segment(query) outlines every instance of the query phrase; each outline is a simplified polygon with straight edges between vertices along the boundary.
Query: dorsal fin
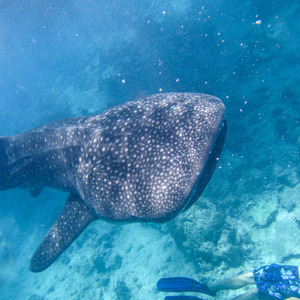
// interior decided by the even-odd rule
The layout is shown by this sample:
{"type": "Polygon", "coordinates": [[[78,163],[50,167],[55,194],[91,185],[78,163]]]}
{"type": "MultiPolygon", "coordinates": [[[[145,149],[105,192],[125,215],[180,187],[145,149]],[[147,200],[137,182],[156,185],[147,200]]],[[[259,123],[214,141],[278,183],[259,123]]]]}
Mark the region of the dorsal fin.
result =
{"type": "Polygon", "coordinates": [[[95,215],[92,212],[82,201],[78,195],[74,194],[70,194],[61,214],[52,227],[32,257],[30,264],[30,270],[33,272],[41,272],[50,266],[69,246],[80,234],[87,226],[91,222],[96,219],[95,215]]]}

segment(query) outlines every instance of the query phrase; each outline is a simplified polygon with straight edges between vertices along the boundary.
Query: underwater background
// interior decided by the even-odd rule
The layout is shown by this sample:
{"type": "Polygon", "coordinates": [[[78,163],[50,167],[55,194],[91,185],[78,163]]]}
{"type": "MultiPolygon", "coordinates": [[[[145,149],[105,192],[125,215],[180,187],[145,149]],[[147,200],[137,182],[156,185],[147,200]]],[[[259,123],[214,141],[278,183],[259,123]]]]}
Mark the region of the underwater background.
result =
{"type": "MultiPolygon", "coordinates": [[[[228,132],[224,150],[216,171],[203,195],[190,210],[165,224],[115,224],[99,221],[92,223],[53,265],[42,273],[31,273],[28,268],[31,256],[60,213],[67,197],[66,193],[46,188],[38,198],[32,198],[26,190],[1,191],[0,196],[0,299],[115,299],[164,299],[165,294],[156,291],[156,282],[160,277],[185,276],[204,282],[223,279],[265,264],[276,263],[300,265],[300,230],[291,217],[300,215],[300,172],[299,168],[300,134],[300,1],[259,0],[231,1],[219,0],[181,0],[41,1],[1,0],[0,5],[0,135],[17,134],[48,122],[63,118],[97,113],[129,100],[160,92],[200,92],[214,95],[225,101],[228,126],[228,132]]],[[[214,299],[229,299],[240,292],[222,292],[214,299]]]]}

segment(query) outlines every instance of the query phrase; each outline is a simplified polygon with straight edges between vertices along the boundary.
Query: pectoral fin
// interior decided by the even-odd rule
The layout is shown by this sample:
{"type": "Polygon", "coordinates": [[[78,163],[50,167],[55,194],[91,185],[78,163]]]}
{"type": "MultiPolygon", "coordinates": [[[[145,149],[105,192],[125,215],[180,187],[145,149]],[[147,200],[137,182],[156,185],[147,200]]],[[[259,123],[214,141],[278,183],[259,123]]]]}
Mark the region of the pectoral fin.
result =
{"type": "Polygon", "coordinates": [[[82,201],[78,195],[70,194],[70,195],[63,209],[61,214],[44,239],[32,257],[30,264],[30,270],[33,272],[41,272],[50,266],[69,246],[80,234],[87,226],[91,222],[96,219],[95,215],[93,213],[82,201]]]}

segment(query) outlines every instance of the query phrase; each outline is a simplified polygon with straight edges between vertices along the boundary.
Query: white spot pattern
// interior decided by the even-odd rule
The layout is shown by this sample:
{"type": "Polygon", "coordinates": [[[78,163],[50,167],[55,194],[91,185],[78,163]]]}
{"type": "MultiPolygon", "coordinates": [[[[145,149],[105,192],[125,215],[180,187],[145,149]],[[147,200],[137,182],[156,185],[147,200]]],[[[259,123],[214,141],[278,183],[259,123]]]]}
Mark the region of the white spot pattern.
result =
{"type": "Polygon", "coordinates": [[[167,93],[154,95],[140,100],[128,102],[123,105],[111,109],[101,114],[80,118],[67,119],[45,125],[26,133],[7,138],[10,146],[7,150],[10,168],[9,185],[33,189],[37,187],[50,186],[79,194],[84,203],[100,218],[124,221],[162,221],[172,218],[187,206],[194,192],[200,176],[211,151],[223,121],[225,108],[221,100],[210,95],[186,93],[167,93]]]}

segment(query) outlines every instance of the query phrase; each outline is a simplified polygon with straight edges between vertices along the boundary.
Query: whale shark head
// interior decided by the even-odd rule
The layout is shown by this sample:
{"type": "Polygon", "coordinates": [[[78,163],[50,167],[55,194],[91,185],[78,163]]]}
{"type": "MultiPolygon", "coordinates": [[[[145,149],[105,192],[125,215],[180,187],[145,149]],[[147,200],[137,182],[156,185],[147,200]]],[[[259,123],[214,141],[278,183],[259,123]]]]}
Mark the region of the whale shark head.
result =
{"type": "Polygon", "coordinates": [[[165,221],[172,218],[188,205],[197,184],[202,175],[207,176],[204,171],[212,150],[222,129],[224,134],[224,105],[220,100],[212,96],[200,94],[183,94],[171,93],[154,95],[138,101],[130,102],[112,109],[103,114],[90,117],[81,122],[81,126],[90,128],[79,157],[80,161],[77,180],[78,192],[88,206],[92,207],[96,215],[109,220],[132,221],[165,221]]]}

